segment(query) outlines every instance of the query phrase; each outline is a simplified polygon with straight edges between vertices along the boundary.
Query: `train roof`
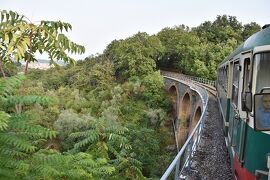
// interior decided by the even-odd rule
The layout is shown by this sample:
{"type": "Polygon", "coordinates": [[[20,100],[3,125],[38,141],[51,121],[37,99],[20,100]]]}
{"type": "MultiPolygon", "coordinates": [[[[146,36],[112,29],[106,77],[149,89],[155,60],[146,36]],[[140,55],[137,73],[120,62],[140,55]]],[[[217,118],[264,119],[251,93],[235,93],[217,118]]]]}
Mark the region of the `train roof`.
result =
{"type": "Polygon", "coordinates": [[[229,60],[236,55],[242,52],[243,52],[247,51],[252,50],[257,46],[270,45],[270,26],[266,26],[265,28],[249,37],[245,42],[241,44],[238,48],[223,60],[220,64],[222,64],[229,60]]]}

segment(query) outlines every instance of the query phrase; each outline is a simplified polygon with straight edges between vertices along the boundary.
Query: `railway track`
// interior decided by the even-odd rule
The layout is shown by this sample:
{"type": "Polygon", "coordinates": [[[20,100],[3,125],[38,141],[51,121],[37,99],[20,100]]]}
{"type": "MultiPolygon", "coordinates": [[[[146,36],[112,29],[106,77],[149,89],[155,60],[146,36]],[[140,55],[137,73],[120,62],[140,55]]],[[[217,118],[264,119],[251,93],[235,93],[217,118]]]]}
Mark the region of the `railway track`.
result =
{"type": "Polygon", "coordinates": [[[195,84],[206,89],[210,94],[215,96],[215,98],[217,94],[216,89],[214,86],[215,82],[210,80],[205,79],[192,76],[182,74],[177,72],[172,72],[163,70],[161,71],[162,75],[164,75],[175,78],[181,80],[187,81],[191,82],[190,81],[195,84]]]}
{"type": "Polygon", "coordinates": [[[194,83],[195,83],[201,87],[205,88],[210,94],[216,97],[217,93],[216,88],[210,85],[201,83],[199,82],[194,81],[194,83]]]}
{"type": "Polygon", "coordinates": [[[217,102],[216,98],[217,94],[216,88],[214,87],[215,81],[205,80],[205,79],[188,76],[182,74],[169,72],[163,72],[163,74],[169,75],[174,78],[194,84],[206,90],[207,90],[209,97],[208,108],[205,121],[202,130],[201,141],[196,150],[191,157],[190,161],[190,165],[183,168],[181,173],[179,179],[190,179],[194,180],[209,179],[214,179],[229,180],[233,179],[231,171],[230,162],[229,156],[227,151],[226,146],[224,135],[221,122],[221,118],[219,110],[217,108],[217,102]]]}
{"type": "MultiPolygon", "coordinates": [[[[200,144],[198,148],[195,152],[193,157],[191,160],[191,166],[184,169],[183,174],[183,179],[194,180],[208,180],[212,179],[225,180],[233,180],[230,163],[229,155],[226,146],[224,135],[222,128],[221,119],[220,113],[218,108],[216,108],[218,104],[215,95],[210,95],[209,98],[209,102],[208,107],[209,105],[208,114],[202,132],[202,139],[200,144]]],[[[212,94],[213,91],[211,87],[208,87],[210,94],[212,94]]]]}

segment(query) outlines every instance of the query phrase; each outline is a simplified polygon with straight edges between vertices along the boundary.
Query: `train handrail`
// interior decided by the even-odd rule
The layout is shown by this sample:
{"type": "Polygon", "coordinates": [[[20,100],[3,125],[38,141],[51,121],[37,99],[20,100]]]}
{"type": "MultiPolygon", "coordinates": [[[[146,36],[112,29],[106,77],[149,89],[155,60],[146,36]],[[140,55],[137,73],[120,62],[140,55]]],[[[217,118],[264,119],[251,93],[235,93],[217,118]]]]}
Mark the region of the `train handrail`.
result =
{"type": "Polygon", "coordinates": [[[186,141],[176,156],[163,175],[162,174],[161,180],[166,180],[170,175],[175,168],[175,175],[174,179],[179,179],[180,175],[180,174],[184,168],[185,167],[190,163],[190,159],[197,148],[201,138],[202,125],[203,127],[206,118],[206,114],[208,107],[208,99],[209,99],[207,91],[205,89],[193,84],[193,85],[189,83],[182,80],[181,80],[166,76],[162,76],[165,78],[169,79],[188,85],[193,91],[197,92],[201,99],[203,103],[203,111],[201,116],[198,122],[186,141]],[[181,170],[179,169],[180,165],[180,160],[187,148],[190,150],[187,158],[181,170]],[[197,136],[195,140],[194,142],[193,140],[193,136],[194,138],[195,132],[197,136]],[[192,144],[192,145],[189,144],[193,143],[192,144]]]}

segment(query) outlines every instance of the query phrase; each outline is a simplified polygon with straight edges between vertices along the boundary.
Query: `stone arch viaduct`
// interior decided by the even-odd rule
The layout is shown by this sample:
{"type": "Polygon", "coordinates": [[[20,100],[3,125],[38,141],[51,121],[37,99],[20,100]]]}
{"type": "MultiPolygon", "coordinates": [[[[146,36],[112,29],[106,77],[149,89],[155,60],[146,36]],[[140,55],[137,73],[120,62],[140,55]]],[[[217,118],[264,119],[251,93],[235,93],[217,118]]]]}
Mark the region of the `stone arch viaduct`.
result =
{"type": "Polygon", "coordinates": [[[165,76],[165,87],[169,95],[169,97],[173,107],[173,110],[172,117],[174,121],[176,140],[176,144],[179,149],[180,146],[180,149],[192,131],[197,124],[200,119],[202,115],[203,109],[204,107],[203,100],[199,92],[193,88],[193,86],[185,81],[182,81],[167,77],[167,79],[165,76]]]}
{"type": "MultiPolygon", "coordinates": [[[[187,76],[182,74],[168,72],[164,71],[162,74],[164,78],[165,86],[172,104],[173,109],[172,116],[172,123],[174,128],[175,142],[176,148],[177,146],[178,153],[166,171],[161,178],[163,180],[167,179],[173,171],[175,175],[175,179],[179,179],[180,172],[186,167],[190,165],[193,154],[196,150],[201,140],[201,134],[204,124],[206,118],[206,114],[208,107],[208,93],[206,89],[201,86],[203,84],[200,84],[201,80],[195,79],[196,77],[187,76]]],[[[203,79],[203,83],[205,83],[203,79]]]]}

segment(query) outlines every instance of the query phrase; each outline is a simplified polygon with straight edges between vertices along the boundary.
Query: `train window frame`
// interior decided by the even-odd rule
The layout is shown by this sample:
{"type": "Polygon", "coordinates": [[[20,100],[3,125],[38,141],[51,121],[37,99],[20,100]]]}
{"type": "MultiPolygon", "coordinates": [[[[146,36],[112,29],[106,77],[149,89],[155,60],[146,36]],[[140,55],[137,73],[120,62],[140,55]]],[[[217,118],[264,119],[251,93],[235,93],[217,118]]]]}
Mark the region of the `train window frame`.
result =
{"type": "Polygon", "coordinates": [[[235,108],[237,108],[239,104],[238,100],[239,101],[238,95],[239,96],[239,92],[240,76],[241,68],[239,59],[238,59],[234,61],[233,64],[232,80],[232,84],[231,89],[232,90],[231,94],[231,98],[232,104],[233,104],[235,108]],[[236,85],[234,85],[235,69],[235,65],[238,64],[238,66],[237,70],[239,71],[238,74],[238,78],[237,91],[237,95],[235,96],[234,95],[234,87],[236,87],[236,85]],[[234,97],[235,97],[237,97],[236,104],[235,101],[234,97]]]}
{"type": "MultiPolygon", "coordinates": [[[[256,61],[255,57],[257,54],[270,53],[270,50],[265,50],[267,51],[263,51],[257,52],[253,54],[252,67],[252,72],[251,77],[252,75],[251,79],[253,82],[254,78],[253,80],[254,72],[253,74],[255,67],[255,63],[257,63],[257,59],[256,61]]],[[[258,72],[256,72],[256,77],[255,81],[256,79],[255,86],[255,91],[254,92],[258,94],[257,89],[257,80],[258,72]]],[[[251,84],[251,88],[253,85],[254,84],[251,84]]]]}
{"type": "Polygon", "coordinates": [[[224,74],[225,76],[226,65],[222,65],[222,66],[218,68],[218,74],[217,79],[218,77],[218,83],[221,88],[226,92],[227,92],[224,82],[225,82],[224,79],[225,81],[224,74]]]}
{"type": "Polygon", "coordinates": [[[249,57],[248,57],[244,59],[243,76],[243,81],[241,97],[241,107],[242,111],[252,112],[252,78],[253,66],[252,59],[249,57]],[[248,101],[250,105],[247,108],[247,100],[250,100],[248,101]],[[249,72],[249,74],[248,75],[245,73],[249,72]],[[248,87],[248,91],[247,89],[248,87]],[[250,99],[247,99],[248,98],[250,99]]]}
{"type": "Polygon", "coordinates": [[[226,94],[228,90],[228,82],[229,76],[228,78],[229,72],[228,73],[229,69],[229,65],[227,63],[225,66],[225,73],[224,77],[226,78],[225,81],[225,90],[226,94]]]}
{"type": "Polygon", "coordinates": [[[258,128],[257,125],[257,121],[256,116],[257,118],[256,110],[257,112],[256,108],[257,110],[256,105],[256,96],[270,95],[270,93],[256,93],[254,96],[254,105],[253,103],[254,108],[253,106],[254,112],[254,119],[253,117],[254,125],[254,130],[257,131],[270,131],[270,125],[269,128],[258,128]]]}

